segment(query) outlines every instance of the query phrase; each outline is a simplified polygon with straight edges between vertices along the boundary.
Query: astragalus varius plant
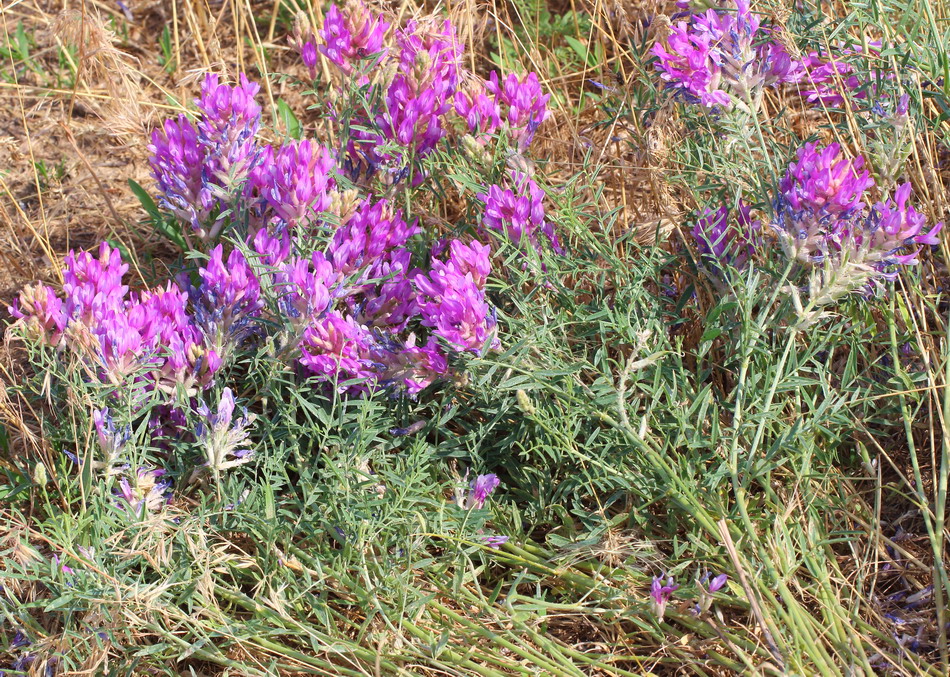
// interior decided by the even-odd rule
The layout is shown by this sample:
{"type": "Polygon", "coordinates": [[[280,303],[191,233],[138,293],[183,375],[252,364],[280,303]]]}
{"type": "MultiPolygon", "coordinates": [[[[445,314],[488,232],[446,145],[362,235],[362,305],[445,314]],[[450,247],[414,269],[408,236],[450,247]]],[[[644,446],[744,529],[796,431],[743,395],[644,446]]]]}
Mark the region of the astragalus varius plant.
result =
{"type": "MultiPolygon", "coordinates": [[[[333,7],[316,33],[300,18],[292,41],[312,76],[321,57],[334,71],[332,82],[319,86],[320,135],[276,140],[262,122],[259,85],[243,74],[231,85],[216,73],[205,76],[193,112],[179,114],[154,131],[148,147],[160,222],[184,248],[185,262],[170,280],[133,281],[119,250],[103,242],[97,256],[77,251],[66,258],[62,293],[41,284],[26,288],[9,310],[17,321],[14,330],[42,358],[43,370],[78,368],[93,393],[88,420],[105,410],[137,431],[137,448],[161,451],[150,460],[157,465],[175,451],[190,450],[195,470],[180,477],[183,484],[222,478],[222,473],[257,459],[254,410],[267,395],[255,389],[272,372],[286,373],[312,398],[407,398],[423,406],[429,392],[464,383],[466,362],[501,347],[495,308],[486,292],[495,248],[510,242],[525,262],[547,242],[559,253],[562,248],[544,211],[544,193],[523,163],[509,170],[505,159],[524,152],[547,115],[547,100],[534,73],[477,78],[464,66],[463,49],[449,20],[427,20],[396,27],[357,2],[342,9],[333,7]],[[446,186],[432,176],[435,151],[443,158],[477,159],[471,177],[480,188],[454,197],[467,203],[469,219],[449,230],[430,216],[445,213],[446,186]]],[[[123,475],[123,492],[153,471],[122,455],[125,441],[106,436],[97,418],[100,444],[72,455],[78,465],[123,475]]],[[[153,511],[163,504],[151,498],[127,503],[153,511]]]]}
{"type": "Polygon", "coordinates": [[[716,196],[696,195],[698,206],[688,224],[699,254],[698,259],[714,286],[724,292],[725,271],[762,267],[788,271],[777,275],[780,285],[790,293],[799,326],[815,321],[830,306],[853,294],[880,295],[901,270],[915,265],[923,248],[936,245],[942,224],[932,222],[913,205],[913,186],[904,176],[903,165],[911,153],[913,129],[909,92],[916,86],[911,78],[899,79],[885,67],[884,53],[900,54],[900,47],[844,34],[818,48],[796,45],[785,25],[771,21],[744,0],[726,0],[714,3],[679,3],[684,12],[659,36],[651,51],[660,85],[686,107],[689,131],[702,155],[681,159],[686,166],[695,162],[718,183],[727,174],[741,178],[723,182],[716,196]],[[784,111],[803,107],[807,119],[843,124],[849,120],[861,129],[856,150],[835,140],[824,129],[798,124],[784,111]]]}

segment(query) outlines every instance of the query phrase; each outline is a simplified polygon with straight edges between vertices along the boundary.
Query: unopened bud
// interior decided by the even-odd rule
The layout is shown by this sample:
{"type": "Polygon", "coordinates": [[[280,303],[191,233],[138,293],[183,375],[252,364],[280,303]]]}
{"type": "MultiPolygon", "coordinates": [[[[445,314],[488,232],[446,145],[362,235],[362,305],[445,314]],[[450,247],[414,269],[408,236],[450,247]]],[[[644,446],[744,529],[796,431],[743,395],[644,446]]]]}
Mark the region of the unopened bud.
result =
{"type": "Polygon", "coordinates": [[[516,399],[519,407],[526,415],[531,416],[535,415],[537,410],[524,390],[520,389],[516,391],[516,399]]]}

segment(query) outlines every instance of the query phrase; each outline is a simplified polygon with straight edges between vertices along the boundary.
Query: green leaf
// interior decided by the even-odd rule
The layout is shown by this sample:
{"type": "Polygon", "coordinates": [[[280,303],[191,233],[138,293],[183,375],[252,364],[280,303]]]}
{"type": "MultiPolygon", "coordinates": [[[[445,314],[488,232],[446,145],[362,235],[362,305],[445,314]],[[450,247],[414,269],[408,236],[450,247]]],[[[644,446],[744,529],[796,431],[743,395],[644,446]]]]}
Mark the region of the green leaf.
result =
{"type": "Polygon", "coordinates": [[[573,50],[579,57],[583,63],[586,63],[588,67],[593,67],[597,65],[597,58],[595,54],[588,49],[587,45],[576,38],[571,36],[564,36],[564,39],[573,50]]]}
{"type": "Polygon", "coordinates": [[[289,136],[298,140],[302,138],[302,125],[289,106],[282,98],[277,101],[277,108],[278,116],[286,129],[289,136]]]}
{"type": "Polygon", "coordinates": [[[155,202],[145,189],[133,179],[129,179],[128,183],[133,193],[139,200],[143,208],[152,218],[157,220],[163,218],[155,202]]]}
{"type": "Polygon", "coordinates": [[[133,193],[138,199],[143,208],[151,219],[153,227],[157,232],[184,251],[189,248],[177,222],[170,222],[161,212],[149,193],[139,184],[130,178],[128,183],[133,193]]]}

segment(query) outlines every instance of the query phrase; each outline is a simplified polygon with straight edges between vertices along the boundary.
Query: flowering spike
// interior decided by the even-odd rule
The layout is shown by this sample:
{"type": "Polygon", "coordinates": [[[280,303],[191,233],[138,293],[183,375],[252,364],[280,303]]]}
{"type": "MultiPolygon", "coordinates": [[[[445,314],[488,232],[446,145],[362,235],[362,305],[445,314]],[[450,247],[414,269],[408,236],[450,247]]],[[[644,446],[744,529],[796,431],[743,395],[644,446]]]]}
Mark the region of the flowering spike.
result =
{"type": "Polygon", "coordinates": [[[708,108],[720,107],[728,109],[737,104],[748,108],[757,106],[764,86],[797,81],[801,76],[801,67],[792,60],[783,46],[770,38],[770,31],[760,27],[760,19],[750,11],[747,0],[735,0],[736,11],[725,11],[721,8],[711,9],[674,24],[665,42],[656,42],[652,52],[657,58],[656,67],[662,79],[691,102],[699,103],[708,108]]]}
{"type": "Polygon", "coordinates": [[[253,452],[243,446],[247,444],[249,437],[249,429],[256,417],[245,410],[240,418],[233,417],[236,404],[231,389],[226,387],[222,392],[217,408],[217,412],[213,413],[204,401],[200,403],[197,411],[202,419],[196,430],[197,441],[204,449],[206,461],[205,466],[209,468],[217,479],[221,472],[249,462],[253,457],[253,452]]]}
{"type": "Polygon", "coordinates": [[[525,149],[531,142],[537,129],[551,114],[546,108],[551,95],[544,95],[536,73],[530,72],[522,78],[510,73],[504,80],[500,80],[497,72],[493,71],[485,85],[486,89],[494,95],[498,104],[505,106],[507,111],[506,120],[512,135],[521,149],[525,149]]]}
{"type": "Polygon", "coordinates": [[[325,16],[324,24],[319,32],[324,44],[319,47],[319,51],[345,74],[351,73],[359,60],[381,51],[384,36],[390,25],[380,17],[372,15],[365,3],[358,1],[349,3],[345,11],[341,11],[336,5],[331,5],[325,16]]]}
{"type": "Polygon", "coordinates": [[[561,247],[551,224],[545,221],[545,211],[543,205],[544,191],[526,174],[515,171],[512,175],[513,188],[504,188],[498,185],[489,186],[488,192],[476,196],[486,205],[482,220],[484,226],[506,235],[516,245],[520,245],[525,238],[533,247],[538,248],[538,234],[543,232],[556,252],[561,253],[561,247]]]}

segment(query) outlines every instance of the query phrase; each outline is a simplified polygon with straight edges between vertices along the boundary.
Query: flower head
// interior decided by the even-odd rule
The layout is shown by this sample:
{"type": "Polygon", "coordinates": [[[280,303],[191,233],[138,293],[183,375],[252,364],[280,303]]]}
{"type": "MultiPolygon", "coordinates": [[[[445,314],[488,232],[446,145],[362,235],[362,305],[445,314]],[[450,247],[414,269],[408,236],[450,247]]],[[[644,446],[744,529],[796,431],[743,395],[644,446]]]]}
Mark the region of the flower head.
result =
{"type": "Polygon", "coordinates": [[[319,51],[346,74],[351,73],[360,60],[381,51],[384,36],[390,25],[379,16],[374,16],[365,4],[357,0],[348,4],[345,10],[341,10],[335,5],[331,5],[325,16],[324,24],[319,33],[323,41],[319,51]]]}
{"type": "Polygon", "coordinates": [[[487,88],[483,82],[480,86],[460,90],[455,94],[454,103],[456,113],[465,120],[471,133],[479,136],[483,139],[497,130],[501,125],[501,110],[497,99],[489,95],[487,88]]]}
{"type": "Polygon", "coordinates": [[[772,224],[787,255],[807,264],[836,263],[845,257],[885,277],[892,275],[895,266],[915,264],[917,251],[907,251],[915,245],[931,245],[936,243],[942,223],[924,233],[926,220],[909,202],[911,184],[903,184],[896,190],[894,197],[879,201],[869,208],[865,201],[866,192],[874,186],[874,181],[863,167],[864,161],[860,156],[852,160],[844,157],[837,143],[822,149],[811,142],[798,151],[798,161],[791,164],[780,186],[780,192],[773,205],[775,218],[772,224]]]}
{"type": "Polygon", "coordinates": [[[373,335],[351,317],[347,317],[336,311],[330,311],[312,322],[306,329],[302,338],[300,362],[325,383],[339,383],[340,391],[362,392],[375,387],[383,368],[383,351],[373,335]],[[352,380],[361,380],[355,384],[342,384],[352,380]]]}
{"type": "Polygon", "coordinates": [[[434,261],[430,272],[426,275],[420,274],[413,278],[416,288],[420,292],[419,307],[423,325],[430,328],[458,350],[479,354],[487,343],[493,348],[499,345],[495,330],[495,320],[494,313],[486,301],[482,285],[477,282],[473,272],[464,268],[467,264],[451,256],[448,262],[434,261]]]}
{"type": "Polygon", "coordinates": [[[201,285],[190,290],[195,314],[195,321],[216,348],[219,355],[224,351],[239,344],[255,332],[255,319],[264,305],[260,297],[260,282],[242,253],[236,249],[231,251],[225,264],[222,245],[218,244],[212,251],[207,265],[199,270],[201,285]]]}
{"type": "Polygon", "coordinates": [[[54,345],[58,344],[67,323],[62,301],[51,288],[40,283],[26,286],[8,309],[11,316],[25,325],[30,336],[42,342],[54,345]]]}
{"type": "Polygon", "coordinates": [[[510,540],[510,536],[494,535],[482,536],[483,543],[488,547],[493,549],[497,549],[499,548],[510,540]]]}
{"type": "Polygon", "coordinates": [[[481,509],[491,494],[500,484],[499,478],[493,474],[486,474],[484,475],[479,475],[471,482],[468,495],[465,504],[465,509],[481,509]]]}
{"type": "Polygon", "coordinates": [[[556,252],[560,252],[560,245],[553,229],[553,225],[546,221],[543,203],[544,193],[528,175],[515,171],[512,175],[512,187],[507,188],[497,185],[489,186],[488,192],[476,196],[486,205],[481,224],[491,229],[504,234],[517,246],[525,239],[535,248],[539,247],[538,238],[539,234],[544,234],[556,252]]]}
{"type": "Polygon", "coordinates": [[[201,419],[196,429],[196,439],[203,448],[206,460],[205,466],[211,469],[216,476],[225,470],[242,465],[252,460],[253,452],[250,448],[244,448],[250,438],[248,429],[253,423],[256,417],[245,410],[240,418],[234,417],[235,401],[231,389],[227,387],[223,390],[217,407],[217,411],[213,413],[206,403],[202,401],[199,405],[197,411],[201,419]]]}
{"type": "Polygon", "coordinates": [[[740,268],[746,263],[754,249],[754,236],[759,223],[753,223],[750,216],[750,209],[740,199],[735,220],[730,219],[731,209],[725,204],[714,212],[708,209],[704,210],[703,215],[696,223],[691,231],[701,254],[716,265],[725,265],[740,268]]]}
{"type": "Polygon", "coordinates": [[[653,603],[654,612],[659,620],[663,619],[667,605],[674,593],[679,587],[674,581],[672,576],[667,577],[666,582],[661,575],[660,577],[654,577],[652,581],[650,595],[652,599],[653,603]]]}
{"type": "Polygon", "coordinates": [[[405,245],[409,238],[420,232],[415,222],[407,224],[396,209],[394,211],[386,199],[373,203],[367,200],[361,203],[353,215],[335,233],[328,252],[335,270],[344,276],[390,259],[393,252],[405,245]]]}
{"type": "Polygon", "coordinates": [[[162,130],[153,131],[149,162],[160,192],[159,202],[206,241],[216,238],[225,224],[222,213],[233,207],[235,199],[246,196],[248,176],[262,155],[255,137],[260,126],[261,108],[255,99],[260,85],[251,82],[242,74],[236,86],[222,84],[216,74],[208,74],[203,83],[200,97],[195,100],[199,113],[197,127],[182,114],[175,120],[166,120],[162,130]]]}
{"type": "Polygon", "coordinates": [[[726,11],[720,8],[711,9],[674,24],[665,42],[657,42],[652,51],[657,58],[656,67],[662,79],[685,96],[688,101],[700,103],[707,108],[720,107],[728,109],[737,103],[744,106],[755,105],[765,86],[797,80],[800,76],[799,70],[782,45],[770,39],[769,31],[760,27],[760,19],[750,11],[748,0],[735,0],[736,11],[726,11]]]}
{"type": "Polygon", "coordinates": [[[150,469],[142,467],[138,469],[132,478],[122,478],[116,491],[119,506],[125,508],[134,515],[138,515],[144,512],[154,512],[160,510],[171,498],[171,480],[165,476],[166,471],[162,469],[150,469]]]}
{"type": "MultiPolygon", "coordinates": [[[[526,148],[531,142],[537,129],[550,115],[547,106],[550,96],[543,93],[537,74],[532,71],[521,78],[514,74],[509,74],[502,80],[494,70],[484,87],[495,96],[496,103],[503,107],[505,118],[513,137],[522,149],[526,148]]],[[[485,102],[480,102],[482,110],[490,115],[492,111],[485,102]]],[[[463,110],[472,113],[471,108],[466,109],[463,105],[463,110]]]]}
{"type": "Polygon", "coordinates": [[[335,185],[335,163],[329,150],[309,140],[288,142],[275,151],[269,147],[264,150],[260,163],[251,174],[250,181],[261,199],[262,217],[264,223],[290,229],[311,227],[317,224],[320,213],[327,210],[331,202],[330,193],[335,185]]]}

